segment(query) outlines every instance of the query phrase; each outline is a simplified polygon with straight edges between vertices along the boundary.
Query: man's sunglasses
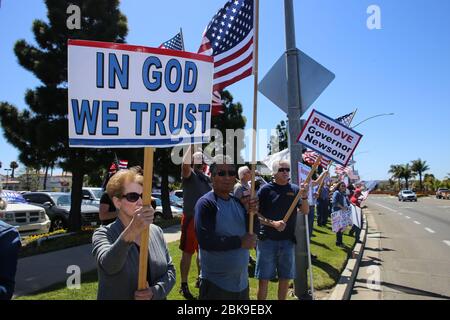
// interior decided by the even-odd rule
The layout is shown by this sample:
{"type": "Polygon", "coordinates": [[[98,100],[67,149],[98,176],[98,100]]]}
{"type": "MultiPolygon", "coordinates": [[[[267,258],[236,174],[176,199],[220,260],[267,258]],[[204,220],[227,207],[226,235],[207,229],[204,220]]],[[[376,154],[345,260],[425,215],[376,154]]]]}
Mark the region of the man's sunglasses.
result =
{"type": "Polygon", "coordinates": [[[126,200],[133,203],[137,201],[138,201],[139,198],[142,198],[142,194],[143,193],[139,194],[135,192],[131,192],[121,196],[123,197],[121,198],[126,198],[126,200]]]}
{"type": "Polygon", "coordinates": [[[290,168],[280,168],[279,167],[278,172],[290,172],[290,168]]]}
{"type": "Polygon", "coordinates": [[[227,170],[229,171],[223,170],[219,171],[217,173],[218,176],[223,177],[227,175],[230,177],[235,177],[236,175],[236,171],[232,170],[227,170]]]}

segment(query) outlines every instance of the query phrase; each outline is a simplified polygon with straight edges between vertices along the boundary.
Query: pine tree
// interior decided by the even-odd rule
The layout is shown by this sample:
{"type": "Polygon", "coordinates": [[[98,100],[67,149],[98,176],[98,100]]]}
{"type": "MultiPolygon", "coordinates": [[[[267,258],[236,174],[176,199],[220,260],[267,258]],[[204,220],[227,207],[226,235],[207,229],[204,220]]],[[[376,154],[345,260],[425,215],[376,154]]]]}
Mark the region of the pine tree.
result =
{"type": "Polygon", "coordinates": [[[226,130],[229,129],[237,130],[240,129],[244,129],[246,124],[246,118],[243,114],[243,108],[241,102],[233,103],[233,97],[229,91],[223,91],[221,96],[223,103],[223,113],[217,116],[212,117],[211,124],[211,128],[217,129],[221,131],[224,141],[224,154],[228,154],[227,152],[227,148],[232,148],[233,152],[232,156],[235,163],[245,163],[241,153],[245,146],[244,140],[245,138],[243,135],[234,137],[233,142],[233,146],[226,142],[226,130]]]}
{"type": "Polygon", "coordinates": [[[126,17],[118,10],[119,0],[45,0],[47,11],[48,22],[36,19],[33,23],[33,32],[38,46],[36,47],[23,40],[17,41],[14,48],[15,53],[21,66],[34,74],[44,84],[34,89],[26,91],[25,100],[30,109],[19,112],[17,108],[5,102],[0,103],[0,121],[5,133],[5,138],[19,150],[19,159],[25,166],[42,167],[47,167],[55,163],[64,170],[72,172],[72,205],[70,215],[70,230],[77,230],[81,229],[81,191],[84,175],[93,172],[97,172],[100,165],[105,165],[113,158],[112,151],[104,150],[73,148],[68,148],[67,91],[67,39],[81,39],[123,43],[128,32],[126,17]],[[81,29],[68,29],[68,21],[71,15],[66,13],[69,5],[77,5],[81,10],[81,29]]]}

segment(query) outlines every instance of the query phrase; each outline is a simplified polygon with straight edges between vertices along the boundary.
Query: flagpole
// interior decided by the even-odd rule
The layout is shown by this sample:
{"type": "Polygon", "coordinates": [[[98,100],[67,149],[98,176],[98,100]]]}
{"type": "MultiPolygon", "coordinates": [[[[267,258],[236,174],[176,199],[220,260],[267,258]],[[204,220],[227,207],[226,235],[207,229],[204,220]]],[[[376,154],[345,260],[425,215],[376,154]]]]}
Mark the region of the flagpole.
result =
{"type": "Polygon", "coordinates": [[[182,50],[185,51],[184,41],[183,32],[182,34],[182,29],[180,26],[180,32],[182,44],[182,50]]]}
{"type": "MultiPolygon", "coordinates": [[[[283,220],[286,224],[287,222],[294,210],[297,206],[298,202],[300,199],[301,193],[299,192],[296,196],[292,202],[290,207],[285,215],[283,219],[283,220]]],[[[311,180],[313,175],[317,169],[319,165],[322,158],[322,157],[323,156],[319,155],[316,160],[311,169],[307,177],[303,183],[309,184],[311,180]]]]}
{"type": "MultiPolygon", "coordinates": [[[[256,141],[257,119],[257,103],[258,81],[258,44],[259,36],[258,38],[259,30],[259,0],[255,0],[254,5],[255,5],[254,10],[255,14],[254,15],[254,63],[253,71],[254,77],[254,95],[253,118],[252,143],[252,152],[251,175],[251,199],[255,198],[255,182],[256,160],[256,141]]],[[[249,210],[249,234],[253,234],[253,225],[255,212],[249,210]]]]}

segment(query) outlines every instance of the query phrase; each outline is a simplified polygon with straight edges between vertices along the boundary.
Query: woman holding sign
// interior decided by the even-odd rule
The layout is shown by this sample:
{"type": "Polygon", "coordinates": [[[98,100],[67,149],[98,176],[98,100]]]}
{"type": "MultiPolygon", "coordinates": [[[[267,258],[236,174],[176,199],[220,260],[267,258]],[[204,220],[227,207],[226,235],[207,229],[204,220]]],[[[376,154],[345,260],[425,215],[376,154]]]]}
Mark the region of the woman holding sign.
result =
{"type": "Polygon", "coordinates": [[[155,210],[151,207],[144,207],[142,199],[143,185],[143,176],[139,174],[136,169],[118,171],[107,184],[106,190],[118,211],[118,219],[110,225],[100,227],[93,234],[93,254],[97,263],[99,279],[98,300],[118,300],[156,300],[165,299],[175,283],[175,269],[160,227],[152,224],[155,210]],[[139,256],[141,232],[150,225],[149,256],[147,272],[147,290],[137,290],[139,263],[139,256]]]}
{"type": "MultiPolygon", "coordinates": [[[[336,187],[332,198],[332,212],[334,212],[340,210],[348,210],[348,209],[350,205],[348,199],[346,195],[346,185],[344,182],[340,182],[336,187]]],[[[342,247],[344,246],[342,240],[342,234],[343,230],[339,230],[336,234],[336,246],[342,247]]]]}

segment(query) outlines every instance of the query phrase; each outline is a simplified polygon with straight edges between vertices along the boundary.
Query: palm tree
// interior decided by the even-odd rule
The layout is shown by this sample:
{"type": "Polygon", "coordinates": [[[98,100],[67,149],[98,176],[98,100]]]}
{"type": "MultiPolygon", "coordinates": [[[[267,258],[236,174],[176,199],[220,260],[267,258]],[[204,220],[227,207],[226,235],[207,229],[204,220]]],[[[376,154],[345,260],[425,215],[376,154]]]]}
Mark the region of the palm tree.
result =
{"type": "Polygon", "coordinates": [[[430,169],[428,165],[427,166],[426,161],[422,161],[420,158],[417,160],[412,161],[411,170],[415,173],[419,175],[420,190],[423,191],[422,178],[422,174],[430,169]]]}
{"type": "Polygon", "coordinates": [[[389,173],[391,174],[393,179],[398,179],[398,187],[399,191],[402,187],[401,184],[401,165],[397,164],[392,164],[391,167],[388,172],[389,173]]]}
{"type": "Polygon", "coordinates": [[[402,165],[400,171],[400,177],[404,179],[405,179],[405,188],[409,190],[409,186],[408,182],[413,176],[414,178],[414,174],[409,165],[410,164],[405,164],[407,165],[402,165]]]}
{"type": "Polygon", "coordinates": [[[399,189],[400,191],[401,187],[401,180],[402,166],[400,165],[391,165],[389,170],[388,173],[392,174],[392,178],[397,179],[398,179],[399,189]]]}
{"type": "Polygon", "coordinates": [[[17,162],[13,161],[10,164],[10,168],[12,169],[11,178],[12,180],[14,177],[14,173],[15,169],[17,169],[19,165],[18,166],[17,162]]]}

